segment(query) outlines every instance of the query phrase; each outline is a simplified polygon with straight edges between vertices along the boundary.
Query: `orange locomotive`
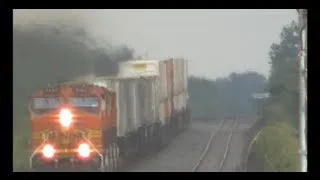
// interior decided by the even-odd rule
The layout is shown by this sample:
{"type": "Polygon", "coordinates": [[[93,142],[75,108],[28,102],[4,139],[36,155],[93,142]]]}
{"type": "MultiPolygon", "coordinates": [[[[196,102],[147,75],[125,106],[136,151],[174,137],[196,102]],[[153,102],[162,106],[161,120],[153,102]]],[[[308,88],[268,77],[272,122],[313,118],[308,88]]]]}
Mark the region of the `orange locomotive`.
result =
{"type": "Polygon", "coordinates": [[[116,98],[115,93],[110,91],[105,87],[82,83],[65,83],[56,87],[40,89],[35,92],[29,99],[29,108],[32,127],[31,153],[30,160],[30,167],[36,170],[44,168],[55,168],[71,166],[77,169],[85,168],[105,170],[105,165],[110,161],[114,162],[116,158],[118,149],[116,145],[116,98]]]}
{"type": "Polygon", "coordinates": [[[168,60],[150,60],[146,61],[138,60],[128,61],[119,65],[119,74],[115,77],[94,77],[90,80],[83,77],[77,81],[65,83],[52,88],[39,89],[31,97],[29,103],[30,117],[32,124],[32,153],[30,157],[30,167],[35,170],[50,167],[60,171],[60,167],[71,166],[77,170],[88,170],[115,171],[119,168],[123,168],[131,162],[150,153],[158,150],[168,144],[175,136],[186,128],[190,122],[190,112],[188,104],[187,63],[182,59],[170,59],[168,60]]]}

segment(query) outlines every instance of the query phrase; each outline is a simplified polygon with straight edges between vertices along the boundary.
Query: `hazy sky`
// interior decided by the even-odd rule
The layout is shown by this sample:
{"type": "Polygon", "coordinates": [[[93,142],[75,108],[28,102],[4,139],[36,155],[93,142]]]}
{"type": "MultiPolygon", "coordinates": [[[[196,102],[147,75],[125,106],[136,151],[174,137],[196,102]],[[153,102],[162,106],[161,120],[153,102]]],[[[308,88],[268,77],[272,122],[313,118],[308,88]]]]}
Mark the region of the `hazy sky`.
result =
{"type": "Polygon", "coordinates": [[[64,18],[81,23],[85,23],[89,30],[94,36],[105,39],[117,44],[124,43],[133,48],[134,48],[137,55],[148,54],[148,58],[153,59],[171,57],[183,57],[189,60],[189,73],[193,75],[202,76],[213,78],[227,75],[232,72],[242,72],[248,70],[254,70],[267,75],[269,70],[268,59],[268,54],[271,43],[279,41],[279,35],[283,26],[289,23],[293,20],[297,19],[296,9],[284,10],[279,9],[275,10],[268,9],[264,10],[238,10],[226,9],[218,10],[214,9],[202,10],[154,10],[50,10],[20,10],[15,12],[14,17],[15,23],[21,23],[27,20],[46,21],[50,19],[64,18]]]}

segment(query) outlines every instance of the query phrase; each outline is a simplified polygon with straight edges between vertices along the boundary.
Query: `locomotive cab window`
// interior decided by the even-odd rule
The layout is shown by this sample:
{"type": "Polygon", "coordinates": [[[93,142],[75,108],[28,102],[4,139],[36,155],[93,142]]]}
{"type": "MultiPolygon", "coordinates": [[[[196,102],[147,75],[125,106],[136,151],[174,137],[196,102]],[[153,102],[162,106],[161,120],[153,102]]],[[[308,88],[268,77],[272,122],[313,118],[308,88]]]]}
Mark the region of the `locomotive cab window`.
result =
{"type": "Polygon", "coordinates": [[[61,107],[62,103],[62,98],[35,98],[31,99],[31,110],[37,113],[45,113],[50,111],[55,110],[61,107]]]}
{"type": "Polygon", "coordinates": [[[68,104],[72,106],[74,108],[81,110],[83,110],[91,112],[98,113],[99,111],[99,101],[98,97],[72,97],[68,98],[68,104]]]}

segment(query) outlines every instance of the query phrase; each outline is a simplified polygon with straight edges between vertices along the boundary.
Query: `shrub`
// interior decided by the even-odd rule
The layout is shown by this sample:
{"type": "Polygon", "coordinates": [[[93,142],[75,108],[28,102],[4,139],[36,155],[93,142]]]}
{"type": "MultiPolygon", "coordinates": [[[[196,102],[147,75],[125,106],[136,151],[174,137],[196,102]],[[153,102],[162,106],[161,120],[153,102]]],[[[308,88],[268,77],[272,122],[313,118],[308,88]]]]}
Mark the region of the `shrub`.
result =
{"type": "Polygon", "coordinates": [[[273,124],[267,125],[262,131],[259,137],[255,143],[252,148],[252,152],[256,155],[258,159],[264,159],[264,167],[265,171],[291,172],[298,171],[299,165],[299,156],[298,152],[299,146],[298,139],[296,136],[296,131],[293,126],[289,121],[281,121],[273,124]]]}

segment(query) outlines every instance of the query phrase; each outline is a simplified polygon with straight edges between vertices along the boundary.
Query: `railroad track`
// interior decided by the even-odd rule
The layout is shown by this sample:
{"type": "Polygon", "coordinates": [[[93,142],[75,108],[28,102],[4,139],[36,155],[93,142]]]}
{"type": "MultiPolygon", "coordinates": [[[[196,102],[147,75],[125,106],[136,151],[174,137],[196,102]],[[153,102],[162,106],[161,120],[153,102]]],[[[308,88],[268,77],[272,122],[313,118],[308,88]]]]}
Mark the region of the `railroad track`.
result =
{"type": "Polygon", "coordinates": [[[231,120],[227,120],[223,119],[225,120],[221,120],[218,131],[216,131],[212,132],[209,140],[206,145],[206,147],[196,164],[194,166],[192,170],[192,172],[219,172],[223,171],[228,154],[231,140],[234,133],[237,128],[239,121],[238,119],[231,120]]]}

